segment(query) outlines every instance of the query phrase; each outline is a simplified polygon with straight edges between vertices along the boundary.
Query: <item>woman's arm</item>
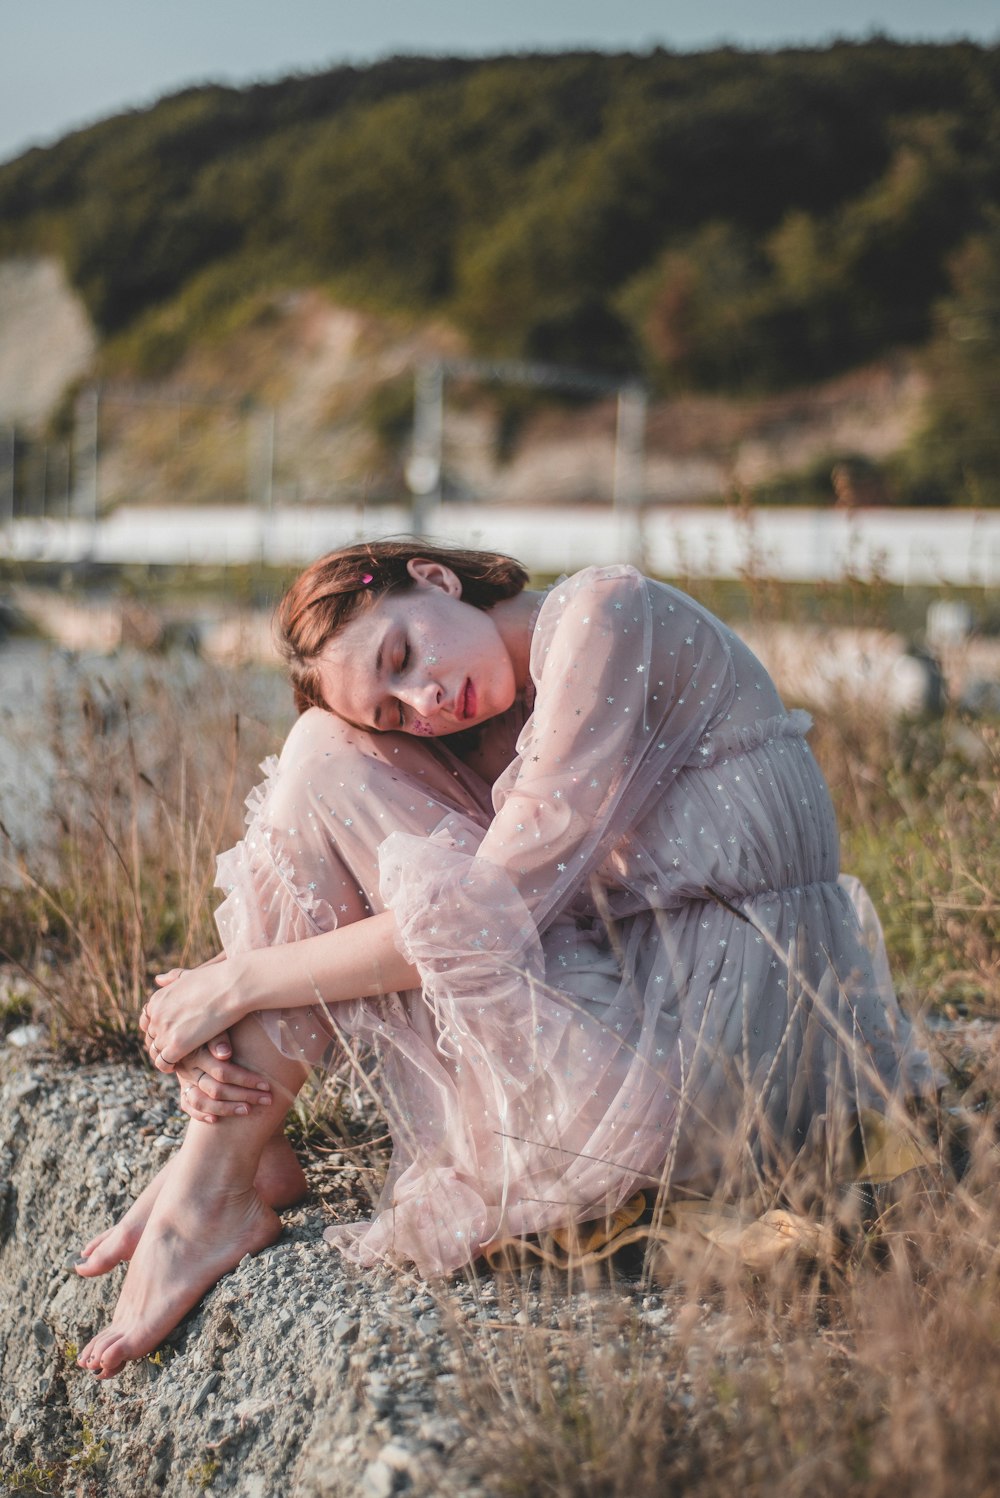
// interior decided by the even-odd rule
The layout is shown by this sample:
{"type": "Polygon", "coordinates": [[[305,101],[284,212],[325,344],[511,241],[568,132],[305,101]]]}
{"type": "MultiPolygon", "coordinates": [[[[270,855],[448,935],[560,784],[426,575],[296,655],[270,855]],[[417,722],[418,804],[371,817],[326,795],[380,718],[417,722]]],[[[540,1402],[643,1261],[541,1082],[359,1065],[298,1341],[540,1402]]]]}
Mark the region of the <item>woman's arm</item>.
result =
{"type": "Polygon", "coordinates": [[[385,912],[300,941],[252,950],[184,974],[149,998],[141,1022],[153,1062],[161,1071],[172,1072],[179,1060],[253,1011],[330,1004],[420,987],[419,974],[397,949],[395,917],[385,912]]]}

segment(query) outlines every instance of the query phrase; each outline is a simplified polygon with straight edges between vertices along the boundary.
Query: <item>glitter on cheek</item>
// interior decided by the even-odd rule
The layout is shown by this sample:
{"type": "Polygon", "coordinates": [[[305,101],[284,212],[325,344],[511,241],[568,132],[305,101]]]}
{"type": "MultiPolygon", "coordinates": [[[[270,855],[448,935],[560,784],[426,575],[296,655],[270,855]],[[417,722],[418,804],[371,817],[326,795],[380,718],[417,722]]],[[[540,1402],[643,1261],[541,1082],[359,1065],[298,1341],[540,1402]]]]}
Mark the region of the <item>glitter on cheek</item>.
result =
{"type": "Polygon", "coordinates": [[[433,736],[433,730],[429,723],[418,717],[411,719],[409,730],[412,734],[420,736],[433,736]]]}

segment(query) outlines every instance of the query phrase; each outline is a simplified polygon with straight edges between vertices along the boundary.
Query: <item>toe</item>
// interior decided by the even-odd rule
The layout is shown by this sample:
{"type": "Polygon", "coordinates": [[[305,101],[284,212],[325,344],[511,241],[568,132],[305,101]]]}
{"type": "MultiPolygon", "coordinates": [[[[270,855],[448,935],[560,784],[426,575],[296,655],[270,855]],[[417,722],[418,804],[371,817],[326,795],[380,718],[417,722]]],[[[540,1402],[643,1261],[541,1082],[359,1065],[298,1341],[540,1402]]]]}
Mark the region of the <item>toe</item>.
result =
{"type": "Polygon", "coordinates": [[[82,1261],[77,1263],[73,1266],[77,1274],[83,1277],[96,1277],[106,1272],[122,1261],[121,1255],[111,1252],[88,1254],[82,1261]]]}
{"type": "Polygon", "coordinates": [[[92,1340],[87,1350],[86,1365],[93,1370],[99,1371],[104,1361],[108,1349],[120,1339],[120,1333],[114,1326],[109,1326],[92,1340]]]}
{"type": "Polygon", "coordinates": [[[114,1377],[121,1371],[128,1359],[119,1349],[119,1344],[115,1344],[113,1348],[109,1349],[105,1354],[100,1366],[94,1370],[95,1377],[100,1381],[104,1381],[114,1377]]]}

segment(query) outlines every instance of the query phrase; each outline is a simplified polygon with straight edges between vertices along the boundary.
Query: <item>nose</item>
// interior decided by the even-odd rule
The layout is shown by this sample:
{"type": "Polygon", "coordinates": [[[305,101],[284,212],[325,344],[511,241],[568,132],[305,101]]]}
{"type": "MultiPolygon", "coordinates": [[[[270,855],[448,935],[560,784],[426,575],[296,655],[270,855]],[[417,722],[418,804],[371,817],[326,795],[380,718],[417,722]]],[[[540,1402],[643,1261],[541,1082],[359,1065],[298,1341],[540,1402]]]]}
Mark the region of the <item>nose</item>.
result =
{"type": "Polygon", "coordinates": [[[435,714],[443,701],[444,693],[440,685],[434,681],[416,682],[412,681],[399,687],[396,696],[416,713],[425,717],[430,717],[435,714]]]}

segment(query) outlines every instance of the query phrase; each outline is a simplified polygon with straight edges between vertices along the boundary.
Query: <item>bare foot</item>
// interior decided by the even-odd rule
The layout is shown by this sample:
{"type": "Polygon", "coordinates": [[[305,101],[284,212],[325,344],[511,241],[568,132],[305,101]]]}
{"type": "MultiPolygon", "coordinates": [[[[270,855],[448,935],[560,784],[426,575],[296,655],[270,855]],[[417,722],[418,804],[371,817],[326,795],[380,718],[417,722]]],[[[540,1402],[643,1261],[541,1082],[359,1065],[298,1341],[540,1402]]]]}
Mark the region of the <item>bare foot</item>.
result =
{"type": "Polygon", "coordinates": [[[293,1148],[284,1133],[278,1133],[270,1139],[264,1147],[254,1180],[254,1188],[265,1203],[277,1212],[298,1204],[308,1194],[308,1182],[293,1148]]]}
{"type": "Polygon", "coordinates": [[[153,1351],[212,1286],[247,1254],[258,1252],[275,1242],[281,1231],[281,1221],[253,1190],[209,1185],[177,1167],[164,1176],[145,1229],[136,1248],[110,1326],[89,1341],[78,1357],[78,1364],[102,1379],[112,1377],[129,1361],[153,1351]]]}
{"type": "MultiPolygon", "coordinates": [[[[96,1277],[131,1259],[163,1185],[176,1161],[176,1154],[157,1174],[119,1221],[90,1240],[81,1251],[80,1260],[73,1266],[81,1277],[96,1277]]],[[[293,1149],[284,1134],[276,1134],[264,1147],[254,1182],[254,1188],[265,1204],[278,1211],[299,1203],[307,1193],[307,1181],[293,1149]]]]}

